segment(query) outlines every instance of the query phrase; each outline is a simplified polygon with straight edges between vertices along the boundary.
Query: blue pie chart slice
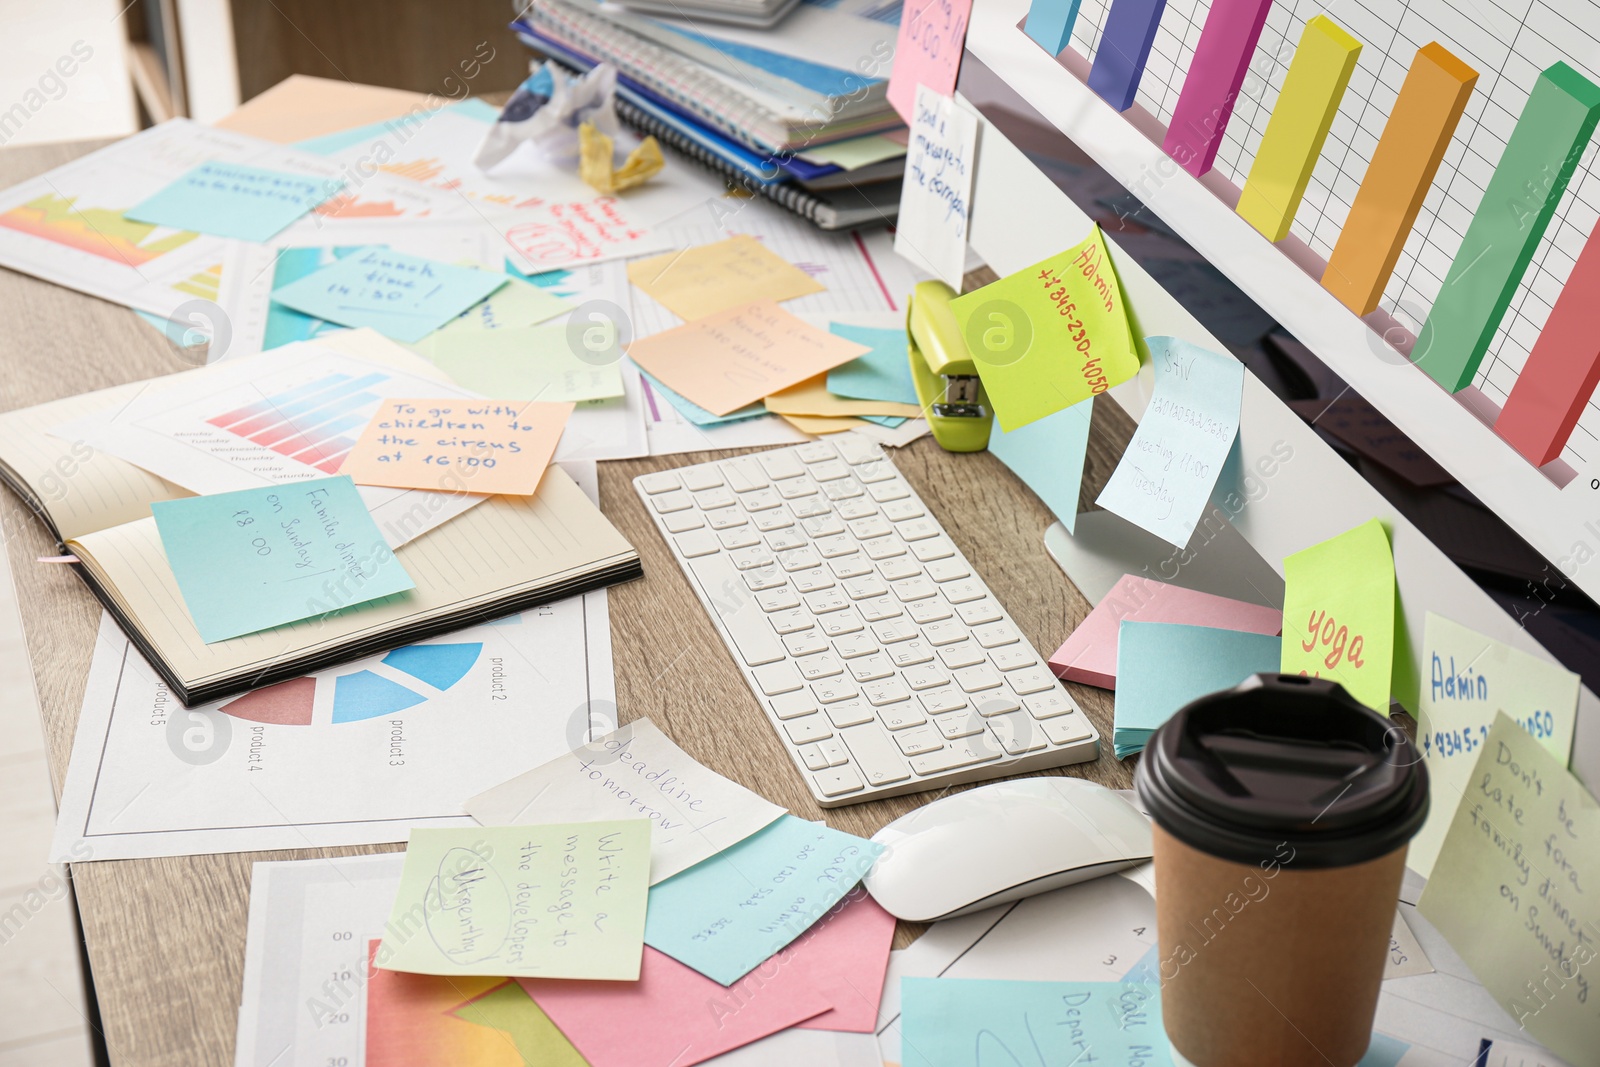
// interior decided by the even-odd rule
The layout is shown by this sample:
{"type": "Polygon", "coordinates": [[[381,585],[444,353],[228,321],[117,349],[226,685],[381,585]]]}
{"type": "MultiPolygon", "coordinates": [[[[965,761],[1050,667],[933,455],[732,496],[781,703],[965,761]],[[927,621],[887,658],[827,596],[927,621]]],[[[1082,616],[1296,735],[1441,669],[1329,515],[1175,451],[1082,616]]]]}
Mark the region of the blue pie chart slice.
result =
{"type": "MultiPolygon", "coordinates": [[[[428,696],[367,669],[336,677],[332,717],[334,724],[392,715],[425,702],[428,696]]],[[[466,676],[481,654],[482,642],[468,643],[404,646],[386,655],[381,662],[387,666],[426,683],[438,690],[449,689],[466,676]]]]}

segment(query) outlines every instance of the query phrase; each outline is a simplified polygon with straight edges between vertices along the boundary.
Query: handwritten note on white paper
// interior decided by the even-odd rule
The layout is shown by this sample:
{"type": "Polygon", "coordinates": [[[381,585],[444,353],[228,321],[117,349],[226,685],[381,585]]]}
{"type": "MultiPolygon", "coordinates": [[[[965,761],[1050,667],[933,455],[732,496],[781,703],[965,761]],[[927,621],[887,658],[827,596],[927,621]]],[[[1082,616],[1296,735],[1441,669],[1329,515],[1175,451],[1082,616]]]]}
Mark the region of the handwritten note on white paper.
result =
{"type": "Polygon", "coordinates": [[[652,823],[650,883],[658,883],[737,843],[781,817],[785,810],[696,762],[647,719],[641,719],[464,802],[465,811],[486,826],[644,817],[652,823]]]}
{"type": "Polygon", "coordinates": [[[957,106],[952,98],[940,95],[926,85],[918,85],[895,241],[895,251],[959,291],[962,285],[978,131],[976,117],[957,106]]]}

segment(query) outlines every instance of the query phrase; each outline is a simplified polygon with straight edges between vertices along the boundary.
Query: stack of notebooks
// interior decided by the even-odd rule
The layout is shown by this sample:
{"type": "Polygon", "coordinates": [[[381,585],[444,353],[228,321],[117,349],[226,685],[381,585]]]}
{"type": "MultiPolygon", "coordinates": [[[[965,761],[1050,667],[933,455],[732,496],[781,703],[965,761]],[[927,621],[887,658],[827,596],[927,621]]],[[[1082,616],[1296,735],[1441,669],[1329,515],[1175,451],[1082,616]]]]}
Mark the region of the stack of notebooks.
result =
{"type": "Polygon", "coordinates": [[[892,221],[897,211],[905,156],[905,126],[886,98],[897,30],[894,9],[857,14],[840,5],[802,2],[771,30],[708,25],[688,20],[656,18],[590,0],[534,0],[512,27],[531,49],[575,70],[587,70],[605,61],[619,70],[618,113],[630,125],[828,230],[892,221]]]}

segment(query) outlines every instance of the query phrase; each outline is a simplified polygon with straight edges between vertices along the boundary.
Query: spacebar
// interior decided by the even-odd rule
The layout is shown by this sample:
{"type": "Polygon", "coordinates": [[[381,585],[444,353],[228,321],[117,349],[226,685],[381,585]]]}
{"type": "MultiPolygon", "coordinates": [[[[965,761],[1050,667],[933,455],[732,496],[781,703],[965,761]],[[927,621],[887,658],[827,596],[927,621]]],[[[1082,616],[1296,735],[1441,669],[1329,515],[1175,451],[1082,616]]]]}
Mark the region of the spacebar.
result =
{"type": "Polygon", "coordinates": [[[786,657],[786,652],[763,612],[725,553],[719,553],[686,561],[687,565],[731,638],[744,665],[753,667],[782,660],[786,657]]]}

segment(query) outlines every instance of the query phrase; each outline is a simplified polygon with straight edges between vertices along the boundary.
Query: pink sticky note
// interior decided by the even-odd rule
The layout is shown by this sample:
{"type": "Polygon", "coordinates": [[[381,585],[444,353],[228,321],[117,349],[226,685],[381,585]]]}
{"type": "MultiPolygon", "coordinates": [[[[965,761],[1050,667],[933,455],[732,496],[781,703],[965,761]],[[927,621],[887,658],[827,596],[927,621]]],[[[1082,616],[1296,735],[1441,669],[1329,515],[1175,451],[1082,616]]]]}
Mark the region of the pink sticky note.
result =
{"type": "Polygon", "coordinates": [[[954,90],[964,47],[964,41],[973,0],[906,0],[902,11],[895,56],[887,93],[889,102],[908,125],[912,122],[917,84],[923,84],[942,96],[950,96],[954,90]]]}
{"type": "Polygon", "coordinates": [[[1274,636],[1282,632],[1282,613],[1277,609],[1187,589],[1134,575],[1124,575],[1048,660],[1057,677],[1115,690],[1119,624],[1124,620],[1194,625],[1274,636]]]}
{"type": "Polygon", "coordinates": [[[518,979],[524,988],[592,1067],[637,1067],[648,1064],[693,1065],[790,1027],[829,1010],[831,1005],[814,975],[795,957],[773,957],[727,988],[646,945],[638,982],[518,979]]]}
{"type": "Polygon", "coordinates": [[[800,1024],[800,1028],[858,1033],[874,1033],[884,979],[896,924],[895,919],[859,886],[779,955],[796,955],[814,976],[819,990],[832,1002],[833,1008],[800,1024]]]}

